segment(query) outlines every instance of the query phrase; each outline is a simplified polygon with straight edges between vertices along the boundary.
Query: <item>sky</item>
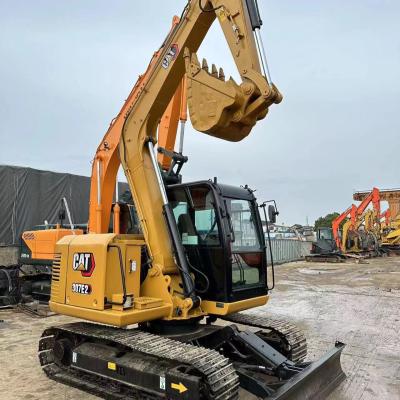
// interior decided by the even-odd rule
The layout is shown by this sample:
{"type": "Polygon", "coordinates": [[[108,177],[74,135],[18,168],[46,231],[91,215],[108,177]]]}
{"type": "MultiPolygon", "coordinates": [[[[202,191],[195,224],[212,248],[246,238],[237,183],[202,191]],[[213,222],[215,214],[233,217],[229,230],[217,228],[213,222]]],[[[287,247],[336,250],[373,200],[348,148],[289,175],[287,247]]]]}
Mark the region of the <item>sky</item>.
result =
{"type": "MultiPolygon", "coordinates": [[[[267,52],[273,81],[284,95],[283,103],[271,106],[267,119],[259,122],[248,137],[239,143],[228,143],[197,132],[189,126],[186,132],[184,150],[189,159],[183,170],[184,181],[207,179],[217,176],[220,182],[236,185],[247,184],[256,190],[258,201],[276,199],[280,213],[278,222],[288,224],[312,222],[318,217],[334,211],[342,211],[351,205],[354,190],[399,187],[400,109],[400,2],[393,0],[328,0],[312,1],[290,0],[258,0],[264,24],[261,32],[267,52]]],[[[154,51],[158,49],[170,27],[173,15],[180,15],[187,0],[162,1],[102,0],[0,0],[0,132],[1,136],[0,163],[90,176],[94,153],[111,120],[118,112],[138,77],[145,70],[154,51]]],[[[240,80],[217,21],[198,51],[199,57],[224,68],[226,74],[240,80]]]]}

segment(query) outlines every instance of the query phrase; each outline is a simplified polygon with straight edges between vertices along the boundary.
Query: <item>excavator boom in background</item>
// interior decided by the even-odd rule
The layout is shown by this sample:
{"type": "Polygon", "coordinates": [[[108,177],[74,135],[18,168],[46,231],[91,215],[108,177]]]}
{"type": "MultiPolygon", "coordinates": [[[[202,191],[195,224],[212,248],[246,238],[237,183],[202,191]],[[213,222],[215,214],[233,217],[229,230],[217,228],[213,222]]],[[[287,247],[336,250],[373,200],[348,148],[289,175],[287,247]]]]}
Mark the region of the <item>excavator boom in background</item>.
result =
{"type": "MultiPolygon", "coordinates": [[[[394,190],[387,190],[382,192],[376,187],[369,192],[358,192],[354,194],[354,199],[362,202],[357,206],[354,204],[335,219],[332,223],[332,229],[337,249],[339,249],[340,254],[343,258],[352,257],[352,258],[378,256],[382,254],[398,254],[400,251],[400,219],[398,216],[393,218],[392,211],[397,209],[397,192],[394,190]],[[381,200],[389,201],[389,207],[385,212],[381,213],[381,200]],[[339,226],[343,224],[342,229],[339,226]]],[[[333,257],[338,256],[338,252],[334,249],[329,253],[333,257]]]]}
{"type": "Polygon", "coordinates": [[[340,226],[349,216],[350,218],[350,223],[355,224],[356,209],[355,205],[352,205],[336,218],[333,220],[332,225],[332,229],[334,238],[338,249],[342,249],[342,241],[340,233],[340,226]]]}
{"type": "MultiPolygon", "coordinates": [[[[262,24],[256,0],[189,0],[178,23],[166,40],[147,78],[124,118],[119,143],[119,157],[129,184],[142,233],[94,233],[66,236],[57,243],[53,266],[50,306],[54,312],[91,321],[64,325],[46,329],[39,344],[39,359],[44,371],[51,379],[78,387],[108,399],[158,398],[196,400],[233,400],[239,397],[239,388],[266,399],[306,399],[325,398],[345,376],[339,363],[344,344],[340,343],[315,363],[305,362],[306,341],[301,331],[290,322],[239,312],[266,304],[274,284],[273,270],[267,269],[266,245],[259,208],[253,191],[247,186],[239,188],[219,183],[217,179],[188,183],[181,183],[178,171],[184,161],[182,154],[164,150],[160,151],[178,165],[176,170],[163,174],[158,164],[155,149],[159,122],[186,74],[188,107],[192,124],[196,130],[220,139],[237,142],[248,136],[256,123],[266,117],[270,106],[281,102],[282,96],[270,79],[259,30],[262,24]],[[226,81],[224,72],[197,59],[196,53],[215,19],[220,23],[242,81],[239,85],[231,78],[226,81]],[[215,324],[218,318],[234,324],[215,324]],[[119,329],[136,324],[135,329],[119,329]]],[[[104,207],[104,195],[95,203],[104,207]]]]}
{"type": "MultiPolygon", "coordinates": [[[[380,230],[379,235],[380,250],[386,254],[400,254],[400,212],[399,214],[400,206],[400,189],[380,189],[379,194],[380,200],[388,202],[388,209],[380,215],[375,215],[374,233],[379,229],[380,230]],[[383,217],[386,220],[382,221],[383,217]]],[[[371,196],[371,192],[362,191],[360,192],[355,192],[353,196],[354,200],[364,201],[371,196]]],[[[375,214],[378,214],[378,208],[375,214]]]]}
{"type": "Polygon", "coordinates": [[[380,217],[381,213],[379,189],[374,188],[363,200],[358,206],[353,205],[332,222],[332,227],[336,243],[341,252],[348,255],[354,253],[358,254],[363,253],[375,253],[379,252],[378,244],[380,231],[380,217]],[[341,236],[339,234],[339,225],[349,216],[351,217],[343,224],[341,236]],[[373,209],[367,209],[372,203],[373,209]]]}

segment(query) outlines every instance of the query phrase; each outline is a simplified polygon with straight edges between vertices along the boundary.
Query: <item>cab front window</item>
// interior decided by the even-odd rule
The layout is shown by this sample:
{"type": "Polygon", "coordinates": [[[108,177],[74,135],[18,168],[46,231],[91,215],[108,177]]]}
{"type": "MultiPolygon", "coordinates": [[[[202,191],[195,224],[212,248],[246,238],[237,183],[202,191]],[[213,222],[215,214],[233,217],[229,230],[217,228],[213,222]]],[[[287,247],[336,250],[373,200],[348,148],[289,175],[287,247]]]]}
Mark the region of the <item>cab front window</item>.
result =
{"type": "Polygon", "coordinates": [[[257,211],[254,206],[250,201],[241,199],[226,199],[228,210],[230,216],[233,236],[231,245],[232,257],[232,282],[233,288],[243,288],[252,285],[257,285],[261,282],[262,276],[261,271],[263,260],[263,249],[261,245],[261,241],[257,227],[257,211]]]}

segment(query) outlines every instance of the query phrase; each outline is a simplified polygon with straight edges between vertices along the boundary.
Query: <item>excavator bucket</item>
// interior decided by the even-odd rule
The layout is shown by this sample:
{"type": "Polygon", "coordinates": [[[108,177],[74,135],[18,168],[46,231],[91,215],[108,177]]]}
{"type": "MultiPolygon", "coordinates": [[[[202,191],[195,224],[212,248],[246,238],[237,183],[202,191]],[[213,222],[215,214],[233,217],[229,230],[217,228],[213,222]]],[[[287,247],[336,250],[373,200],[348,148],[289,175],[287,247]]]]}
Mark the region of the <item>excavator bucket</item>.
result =
{"type": "Polygon", "coordinates": [[[342,369],[340,361],[341,354],[345,345],[337,341],[334,348],[328,352],[320,359],[313,362],[301,372],[296,375],[282,386],[271,396],[265,397],[269,400],[310,400],[325,399],[346,377],[342,369]]]}
{"type": "Polygon", "coordinates": [[[268,108],[271,104],[280,102],[282,98],[277,89],[273,87],[269,96],[262,96],[254,83],[248,79],[239,86],[232,78],[226,81],[223,69],[219,69],[213,64],[210,71],[206,60],[204,59],[201,65],[195,53],[190,54],[187,48],[185,54],[186,71],[188,83],[188,106],[192,124],[195,130],[229,141],[236,142],[245,138],[249,133],[258,120],[264,119],[268,112],[268,108]]]}

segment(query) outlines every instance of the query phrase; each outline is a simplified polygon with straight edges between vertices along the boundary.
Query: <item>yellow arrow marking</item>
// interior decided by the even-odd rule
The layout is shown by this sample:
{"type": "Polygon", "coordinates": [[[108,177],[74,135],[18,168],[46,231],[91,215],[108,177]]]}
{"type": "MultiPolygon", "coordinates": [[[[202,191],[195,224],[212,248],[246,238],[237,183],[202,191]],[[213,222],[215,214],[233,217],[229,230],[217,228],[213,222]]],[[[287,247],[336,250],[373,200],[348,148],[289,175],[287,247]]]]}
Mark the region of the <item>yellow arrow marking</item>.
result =
{"type": "Polygon", "coordinates": [[[117,367],[116,369],[116,364],[112,362],[108,362],[108,365],[107,366],[109,370],[111,370],[116,371],[117,367]]]}
{"type": "Polygon", "coordinates": [[[187,388],[186,388],[184,384],[180,383],[179,384],[171,383],[171,388],[175,390],[178,390],[180,394],[181,394],[187,391],[189,389],[187,388]]]}

